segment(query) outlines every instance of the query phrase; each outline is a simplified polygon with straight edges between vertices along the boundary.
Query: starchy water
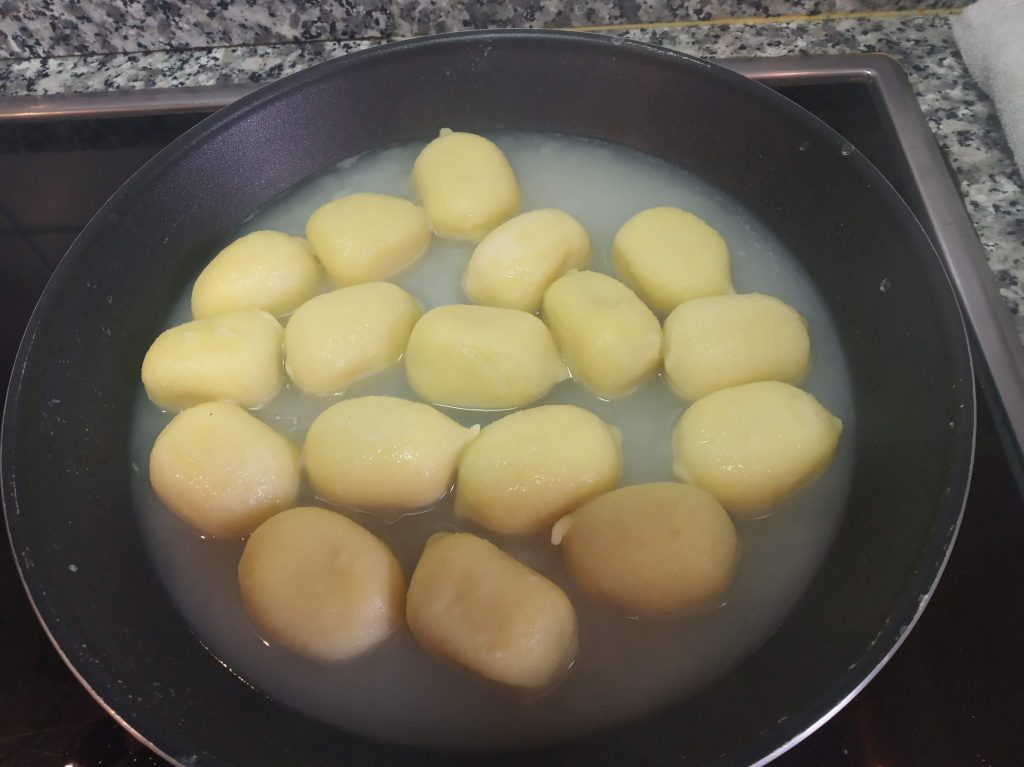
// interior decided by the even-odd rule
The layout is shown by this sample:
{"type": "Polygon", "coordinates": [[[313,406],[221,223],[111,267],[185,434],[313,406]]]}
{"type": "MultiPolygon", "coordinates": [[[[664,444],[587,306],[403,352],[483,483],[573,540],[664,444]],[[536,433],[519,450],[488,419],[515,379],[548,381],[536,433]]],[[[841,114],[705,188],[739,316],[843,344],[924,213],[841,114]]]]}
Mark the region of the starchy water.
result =
{"type": "MultiPolygon", "coordinates": [[[[533,694],[509,693],[419,649],[405,629],[365,656],[335,665],[310,661],[261,640],[241,604],[235,572],[243,542],[203,539],[160,504],[149,486],[146,468],[154,437],[171,417],[138,395],[133,448],[138,516],[149,550],[167,588],[200,641],[238,676],[281,702],[318,719],[373,738],[436,747],[465,748],[538,744],[569,738],[640,715],[681,696],[690,695],[732,669],[778,627],[825,557],[842,513],[850,481],[855,434],[848,374],[830,314],[793,255],[759,222],[727,195],[673,166],[627,148],[565,136],[508,133],[491,136],[506,153],[523,187],[523,210],[552,206],[567,211],[585,225],[592,240],[594,269],[611,273],[610,248],[614,233],[630,216],[648,207],[667,205],[692,211],[717,229],[729,243],[737,292],[757,291],[777,296],[797,308],[810,323],[813,368],[803,385],[847,425],[831,468],[815,484],[762,519],[736,520],[742,548],[737,578],[720,603],[680,617],[644,620],[592,602],[567,577],[557,549],[543,535],[523,540],[505,540],[452,517],[450,498],[424,513],[378,515],[342,509],[390,545],[410,575],[426,539],[432,532],[465,529],[486,536],[563,587],[579,612],[580,646],[576,664],[553,689],[533,694]]],[[[539,403],[572,403],[588,408],[623,432],[624,484],[672,479],[670,434],[684,406],[659,376],[630,396],[607,403],[570,381],[559,385],[539,403]]],[[[374,152],[345,162],[301,184],[255,214],[237,234],[272,228],[301,236],[308,215],[322,203],[351,192],[378,192],[415,199],[409,174],[421,142],[374,152]]],[[[394,280],[428,307],[465,302],[459,279],[474,246],[435,238],[428,254],[394,280]]],[[[256,415],[299,443],[312,419],[337,398],[316,398],[288,389],[256,415]]],[[[355,384],[345,395],[388,394],[416,399],[399,366],[355,384]]],[[[489,423],[501,413],[449,410],[463,424],[489,423]]],[[[167,326],[188,320],[188,286],[167,326]]],[[[307,485],[301,503],[318,503],[307,485]]]]}

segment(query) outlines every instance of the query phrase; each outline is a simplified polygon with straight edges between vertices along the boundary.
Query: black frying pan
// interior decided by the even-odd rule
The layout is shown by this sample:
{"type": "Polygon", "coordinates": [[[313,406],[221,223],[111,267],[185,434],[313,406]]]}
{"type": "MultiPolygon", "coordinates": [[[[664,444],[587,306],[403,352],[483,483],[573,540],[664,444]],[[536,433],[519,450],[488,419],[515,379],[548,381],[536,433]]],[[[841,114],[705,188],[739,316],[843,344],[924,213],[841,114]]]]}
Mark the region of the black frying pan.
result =
{"type": "Polygon", "coordinates": [[[855,476],[843,524],[822,569],[780,629],[744,663],[703,692],[636,721],[548,751],[485,758],[489,764],[748,764],[764,761],[809,733],[855,693],[893,653],[932,592],[956,532],[969,478],[974,432],[973,376],[961,317],[943,268],[921,228],[891,187],[857,152],[844,152],[841,137],[784,98],[725,69],[659,48],[592,35],[550,32],[488,32],[419,39],[346,56],[278,82],[214,115],[161,152],[121,189],[92,220],[56,271],[28,325],[8,394],[2,433],[3,494],[10,537],[29,594],[56,647],[96,697],[141,738],[172,759],[186,765],[413,765],[482,760],[480,756],[432,754],[363,740],[296,714],[243,683],[199,644],[166,595],[141,545],[129,488],[130,408],[144,352],[187,282],[214,248],[254,210],[295,183],[346,157],[388,144],[428,138],[441,124],[471,131],[510,129],[557,131],[627,144],[681,166],[716,184],[764,220],[801,260],[833,314],[851,370],[857,426],[855,476]],[[894,290],[878,290],[885,277],[894,290]]]}

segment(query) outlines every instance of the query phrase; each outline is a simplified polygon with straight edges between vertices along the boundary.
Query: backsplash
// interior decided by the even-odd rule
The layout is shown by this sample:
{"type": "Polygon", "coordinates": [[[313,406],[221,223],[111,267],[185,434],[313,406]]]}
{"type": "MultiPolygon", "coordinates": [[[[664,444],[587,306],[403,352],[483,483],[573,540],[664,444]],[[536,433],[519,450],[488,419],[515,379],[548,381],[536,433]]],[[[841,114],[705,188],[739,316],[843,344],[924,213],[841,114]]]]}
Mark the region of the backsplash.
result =
{"type": "Polygon", "coordinates": [[[694,21],[742,17],[768,18],[789,15],[962,7],[971,0],[598,0],[561,2],[551,0],[267,0],[0,0],[0,59],[300,42],[304,41],[385,38],[493,27],[570,27],[694,21]]]}

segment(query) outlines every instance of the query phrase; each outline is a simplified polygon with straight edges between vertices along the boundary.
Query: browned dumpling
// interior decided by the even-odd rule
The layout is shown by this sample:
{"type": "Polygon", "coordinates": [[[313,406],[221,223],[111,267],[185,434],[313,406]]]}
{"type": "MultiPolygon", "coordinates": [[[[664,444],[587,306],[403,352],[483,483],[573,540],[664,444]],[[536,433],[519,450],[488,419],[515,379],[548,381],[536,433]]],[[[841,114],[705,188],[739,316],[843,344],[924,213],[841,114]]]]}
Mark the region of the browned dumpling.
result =
{"type": "Polygon", "coordinates": [[[238,568],[239,585],[246,610],[264,638],[315,660],[338,661],[358,656],[379,644],[401,625],[404,600],[405,580],[399,564],[386,545],[355,522],[338,513],[317,507],[300,507],[281,512],[260,525],[247,540],[238,568]]]}
{"type": "Polygon", "coordinates": [[[577,645],[577,621],[571,602],[558,586],[483,539],[467,533],[444,533],[431,536],[412,577],[407,597],[406,618],[415,639],[425,649],[453,661],[489,679],[517,688],[542,688],[570,667],[577,645]]]}
{"type": "Polygon", "coordinates": [[[631,612],[654,614],[675,612],[707,602],[723,594],[733,578],[738,552],[736,532],[727,513],[711,495],[695,486],[666,482],[622,487],[593,499],[558,522],[552,531],[552,542],[562,547],[568,568],[576,581],[591,594],[631,612]]]}

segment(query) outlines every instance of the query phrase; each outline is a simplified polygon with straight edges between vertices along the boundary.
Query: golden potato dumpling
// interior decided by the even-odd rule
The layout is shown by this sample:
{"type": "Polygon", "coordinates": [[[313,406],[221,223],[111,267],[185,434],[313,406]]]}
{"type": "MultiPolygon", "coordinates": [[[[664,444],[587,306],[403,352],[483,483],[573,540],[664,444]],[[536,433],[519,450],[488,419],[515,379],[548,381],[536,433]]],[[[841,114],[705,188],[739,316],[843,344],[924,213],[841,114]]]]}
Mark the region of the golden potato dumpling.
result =
{"type": "Polygon", "coordinates": [[[275,231],[257,231],[239,238],[218,253],[199,275],[192,289],[191,304],[193,317],[199,319],[244,309],[260,309],[276,316],[287,315],[316,293],[320,279],[320,266],[305,240],[275,231]]]}
{"type": "Polygon", "coordinates": [[[210,402],[187,409],[174,417],[158,436],[151,451],[149,467],[150,481],[158,497],[176,514],[201,532],[214,536],[239,537],[247,534],[271,515],[293,504],[300,489],[300,469],[298,451],[287,439],[236,405],[224,402],[210,402]]]}
{"type": "Polygon", "coordinates": [[[461,240],[479,241],[492,229],[513,215],[520,206],[520,192],[516,177],[506,157],[494,143],[480,135],[444,130],[421,151],[414,164],[412,179],[418,195],[427,212],[432,229],[441,236],[461,240]]]}
{"type": "Polygon", "coordinates": [[[672,207],[659,207],[643,211],[630,218],[619,230],[613,240],[613,261],[620,275],[657,312],[667,314],[682,302],[701,297],[732,292],[730,258],[727,244],[717,231],[693,214],[672,207]]]}
{"type": "Polygon", "coordinates": [[[664,327],[664,363],[666,375],[674,390],[685,399],[693,401],[719,389],[768,379],[797,384],[806,375],[810,362],[810,341],[806,323],[795,309],[776,298],[756,293],[715,296],[697,299],[681,304],[666,319],[664,327]]]}
{"type": "Polygon", "coordinates": [[[551,540],[562,548],[569,571],[581,587],[601,599],[632,612],[648,614],[671,613],[705,603],[725,592],[734,575],[738,549],[736,532],[727,513],[711,495],[697,487],[670,482],[626,486],[593,499],[555,525],[551,540]]]}
{"type": "Polygon", "coordinates": [[[341,401],[323,411],[311,424],[303,448],[303,458],[310,480],[319,496],[332,503],[362,507],[411,509],[430,505],[443,496],[451,487],[459,455],[467,443],[477,435],[479,427],[465,428],[428,405],[393,397],[367,396],[341,401]]]}
{"type": "Polygon", "coordinates": [[[148,397],[161,408],[172,410],[214,400],[230,400],[248,408],[257,408],[272,399],[283,387],[282,346],[283,329],[276,319],[265,311],[245,310],[193,321],[165,330],[151,345],[143,361],[141,376],[148,397]]]}
{"type": "Polygon", "coordinates": [[[662,331],[657,318],[630,289],[612,277],[593,271],[571,272],[555,281],[544,295],[542,316],[550,328],[574,378],[601,397],[611,398],[628,394],[656,372],[661,360],[662,331]]]}
{"type": "Polygon", "coordinates": [[[501,409],[525,406],[545,395],[554,385],[569,375],[550,332],[541,320],[531,314],[517,310],[469,305],[448,305],[429,310],[414,327],[406,349],[405,366],[409,383],[419,396],[433,403],[464,408],[501,409]]]}
{"type": "Polygon", "coordinates": [[[564,592],[555,584],[485,540],[466,533],[441,533],[430,537],[411,579],[406,601],[406,618],[415,639],[422,647],[494,681],[518,688],[542,688],[567,669],[574,657],[577,645],[577,624],[574,609],[564,592]]]}
{"type": "Polygon", "coordinates": [[[237,570],[242,599],[249,616],[265,640],[277,643],[317,661],[339,661],[356,657],[377,645],[401,625],[404,600],[405,580],[397,560],[385,544],[355,522],[338,513],[317,507],[300,507],[281,512],[260,525],[247,541],[237,570]]]}
{"type": "Polygon", "coordinates": [[[328,202],[313,212],[306,225],[307,240],[332,282],[338,285],[350,285],[385,279],[399,272],[424,254],[430,243],[430,230],[424,210],[406,199],[380,194],[358,193],[328,202]]]}
{"type": "Polygon", "coordinates": [[[457,515],[470,518],[492,531],[507,534],[524,534],[538,531],[587,500],[614,487],[621,475],[622,461],[618,437],[611,427],[586,409],[569,405],[550,405],[515,412],[487,426],[463,453],[457,473],[455,511],[457,515]]]}
{"type": "Polygon", "coordinates": [[[570,269],[584,267],[590,259],[589,237],[583,226],[567,213],[553,209],[538,209],[516,216],[491,231],[476,247],[463,275],[462,284],[465,293],[473,303],[536,312],[540,307],[544,292],[553,281],[570,269]]]}
{"type": "Polygon", "coordinates": [[[832,460],[842,429],[842,422],[821,405],[812,395],[789,384],[769,381],[752,383],[720,390],[698,400],[683,413],[674,432],[674,472],[677,477],[706,489],[733,513],[755,513],[785,500],[820,475],[832,460]]]}
{"type": "Polygon", "coordinates": [[[301,306],[289,320],[284,333],[285,367],[293,382],[301,389],[311,394],[322,395],[340,392],[355,381],[397,362],[403,353],[412,329],[422,312],[420,305],[410,294],[392,283],[374,282],[344,288],[313,298],[301,306]]]}

